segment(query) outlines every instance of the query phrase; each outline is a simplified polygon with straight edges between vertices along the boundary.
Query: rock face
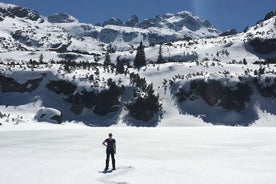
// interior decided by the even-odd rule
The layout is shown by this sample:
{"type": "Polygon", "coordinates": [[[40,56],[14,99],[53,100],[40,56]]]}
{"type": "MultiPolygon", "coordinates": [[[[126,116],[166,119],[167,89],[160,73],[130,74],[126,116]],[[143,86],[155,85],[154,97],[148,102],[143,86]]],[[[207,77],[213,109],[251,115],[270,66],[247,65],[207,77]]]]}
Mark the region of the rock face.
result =
{"type": "Polygon", "coordinates": [[[60,14],[55,14],[48,17],[48,21],[51,23],[71,23],[77,21],[75,18],[69,15],[62,13],[58,13],[60,14]]]}
{"type": "Polygon", "coordinates": [[[108,29],[110,28],[106,28],[102,29],[99,35],[99,40],[102,42],[107,44],[112,42],[117,38],[120,33],[118,30],[108,29]]]}
{"type": "Polygon", "coordinates": [[[35,119],[40,122],[44,122],[57,123],[59,124],[62,123],[62,115],[60,111],[56,109],[50,108],[42,108],[40,109],[39,109],[35,116],[35,119]]]}
{"type": "Polygon", "coordinates": [[[268,54],[272,52],[276,51],[276,39],[264,39],[256,37],[257,38],[255,38],[251,40],[249,40],[249,44],[254,48],[254,50],[261,54],[268,54]]]}
{"type": "Polygon", "coordinates": [[[256,99],[254,95],[256,95],[255,86],[253,82],[249,78],[241,81],[233,81],[230,83],[225,83],[226,80],[222,78],[220,79],[210,79],[206,80],[202,78],[203,79],[193,79],[184,83],[180,82],[177,88],[171,89],[176,96],[177,103],[176,103],[180,113],[185,114],[187,113],[195,116],[199,116],[206,122],[216,125],[244,126],[248,126],[252,124],[258,117],[253,105],[256,99]]]}
{"type": "Polygon", "coordinates": [[[45,86],[50,90],[56,92],[58,94],[70,95],[71,94],[76,90],[76,86],[70,82],[68,81],[60,80],[58,81],[49,81],[49,83],[45,86]]]}
{"type": "Polygon", "coordinates": [[[105,21],[102,25],[103,27],[107,25],[111,25],[124,26],[124,24],[120,19],[116,18],[110,18],[109,20],[105,21]]]}
{"type": "Polygon", "coordinates": [[[125,25],[129,27],[135,27],[139,22],[139,20],[137,16],[135,15],[133,15],[129,20],[125,22],[125,25]]]}
{"type": "Polygon", "coordinates": [[[30,19],[28,20],[36,21],[40,18],[41,18],[37,11],[34,11],[29,9],[16,6],[2,3],[0,3],[0,15],[1,17],[5,17],[7,16],[12,18],[16,17],[30,19]]]}
{"type": "Polygon", "coordinates": [[[236,29],[230,29],[220,34],[219,36],[225,36],[236,35],[238,33],[236,29]]]}
{"type": "Polygon", "coordinates": [[[248,84],[240,83],[235,84],[235,89],[231,89],[230,87],[226,87],[222,85],[220,81],[212,80],[207,81],[207,82],[203,80],[198,80],[196,81],[192,81],[190,85],[190,91],[186,91],[181,88],[180,89],[176,94],[177,97],[179,102],[182,102],[186,100],[194,100],[200,97],[209,105],[212,106],[219,106],[225,109],[229,110],[233,110],[239,112],[243,111],[246,106],[246,103],[251,100],[250,99],[251,95],[253,94],[252,89],[248,84]]]}
{"type": "Polygon", "coordinates": [[[5,93],[10,92],[15,92],[22,93],[29,92],[29,93],[33,91],[39,87],[39,85],[43,78],[32,79],[28,80],[24,83],[22,84],[18,83],[15,79],[8,77],[6,77],[2,75],[0,75],[0,91],[5,93]]]}

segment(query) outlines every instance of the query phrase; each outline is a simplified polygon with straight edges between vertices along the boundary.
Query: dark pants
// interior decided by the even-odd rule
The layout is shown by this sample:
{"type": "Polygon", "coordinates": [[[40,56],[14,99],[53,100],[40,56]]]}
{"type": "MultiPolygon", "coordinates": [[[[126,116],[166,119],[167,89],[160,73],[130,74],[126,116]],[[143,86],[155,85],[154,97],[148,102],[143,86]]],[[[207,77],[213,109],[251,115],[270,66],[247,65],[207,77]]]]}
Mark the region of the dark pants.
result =
{"type": "Polygon", "coordinates": [[[104,168],[108,169],[109,167],[109,163],[110,157],[111,155],[113,169],[115,169],[115,162],[114,151],[113,150],[109,151],[111,150],[107,150],[106,153],[106,167],[104,168]]]}

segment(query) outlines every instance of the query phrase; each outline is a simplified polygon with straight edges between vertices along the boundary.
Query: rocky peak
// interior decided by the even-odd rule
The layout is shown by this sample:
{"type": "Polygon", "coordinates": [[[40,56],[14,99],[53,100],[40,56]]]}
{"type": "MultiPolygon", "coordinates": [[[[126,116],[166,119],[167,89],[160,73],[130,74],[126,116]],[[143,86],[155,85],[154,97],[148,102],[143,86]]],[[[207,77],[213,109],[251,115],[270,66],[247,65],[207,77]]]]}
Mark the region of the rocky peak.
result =
{"type": "Polygon", "coordinates": [[[137,25],[139,22],[139,20],[137,16],[135,15],[133,15],[129,20],[125,22],[125,25],[129,27],[133,27],[137,25]]]}
{"type": "Polygon", "coordinates": [[[41,18],[37,11],[31,10],[27,8],[23,8],[18,6],[2,3],[0,3],[0,16],[3,17],[7,17],[16,18],[14,17],[22,18],[26,18],[31,20],[36,21],[40,18],[41,18]]]}
{"type": "Polygon", "coordinates": [[[259,23],[263,21],[265,21],[272,18],[272,17],[276,16],[276,10],[275,10],[273,11],[272,11],[266,14],[264,18],[264,19],[261,20],[256,23],[259,23]]]}
{"type": "Polygon", "coordinates": [[[214,26],[207,20],[199,17],[188,11],[180,11],[182,12],[178,12],[175,14],[167,14],[162,16],[163,19],[167,26],[168,25],[173,25],[175,29],[173,30],[177,30],[182,28],[185,27],[193,31],[195,31],[201,28],[202,27],[210,28],[214,28],[214,26]]]}
{"type": "Polygon", "coordinates": [[[102,24],[103,27],[107,25],[111,25],[124,26],[124,24],[119,18],[115,18],[113,17],[109,19],[102,24]]]}

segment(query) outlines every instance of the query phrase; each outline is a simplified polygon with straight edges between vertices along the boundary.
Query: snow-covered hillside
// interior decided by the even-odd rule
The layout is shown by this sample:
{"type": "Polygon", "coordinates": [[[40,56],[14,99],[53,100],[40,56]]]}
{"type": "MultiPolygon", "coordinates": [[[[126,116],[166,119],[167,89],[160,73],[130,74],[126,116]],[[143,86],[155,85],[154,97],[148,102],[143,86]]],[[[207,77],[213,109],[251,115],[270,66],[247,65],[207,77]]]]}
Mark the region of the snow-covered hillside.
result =
{"type": "Polygon", "coordinates": [[[0,183],[19,184],[58,184],[62,183],[73,184],[129,183],[134,184],[166,184],[170,183],[179,184],[200,184],[204,183],[221,184],[274,184],[276,180],[276,149],[275,145],[276,133],[275,128],[228,128],[221,127],[211,128],[157,128],[153,129],[147,128],[80,128],[74,126],[69,129],[65,126],[57,127],[51,127],[56,130],[46,130],[40,127],[41,130],[33,130],[35,126],[29,130],[24,131],[4,131],[0,131],[0,174],[1,172],[0,183]],[[113,132],[117,145],[117,170],[110,173],[103,174],[105,159],[105,149],[101,144],[106,137],[108,132],[113,132]]]}
{"type": "Polygon", "coordinates": [[[81,23],[74,17],[64,14],[56,14],[47,18],[40,15],[36,12],[25,8],[0,3],[0,63],[1,67],[0,80],[0,121],[3,126],[14,124],[42,121],[48,121],[57,123],[66,122],[81,122],[91,126],[181,126],[236,125],[275,126],[276,102],[275,58],[276,54],[276,15],[273,11],[257,24],[247,28],[244,32],[226,36],[218,36],[219,32],[207,21],[185,11],[174,14],[167,14],[139,22],[138,17],[134,16],[125,23],[117,19],[113,18],[100,25],[93,25],[81,23]],[[139,69],[133,67],[133,61],[137,52],[137,44],[143,41],[147,65],[139,69]],[[149,35],[157,35],[156,40],[163,44],[152,44],[149,35]],[[162,57],[162,62],[157,64],[157,57],[162,57]],[[110,57],[110,63],[106,64],[106,59],[110,57]],[[173,37],[167,36],[172,33],[173,37]]]}
{"type": "MultiPolygon", "coordinates": [[[[14,124],[29,123],[33,122],[36,114],[45,108],[54,108],[61,112],[63,122],[81,122],[91,126],[125,126],[129,125],[140,126],[208,126],[207,122],[213,124],[240,125],[275,126],[275,113],[276,102],[275,97],[274,66],[265,67],[265,73],[260,74],[260,66],[253,64],[229,64],[216,61],[203,61],[205,62],[171,63],[156,65],[151,64],[138,71],[132,68],[125,69],[123,74],[116,73],[116,68],[97,66],[93,66],[85,68],[81,67],[75,69],[59,63],[33,65],[29,63],[10,63],[1,65],[1,104],[0,109],[2,126],[9,126],[14,124]],[[148,122],[141,122],[130,116],[128,109],[123,105],[134,99],[133,90],[138,88],[131,82],[133,73],[138,73],[141,77],[145,77],[147,84],[153,83],[154,94],[159,94],[159,101],[162,105],[161,117],[156,117],[148,122]],[[98,94],[110,89],[109,79],[115,82],[122,91],[110,105],[98,98],[100,105],[93,94],[98,94]],[[191,84],[198,80],[201,84],[207,85],[205,91],[214,97],[202,96],[199,86],[193,89],[195,93],[190,97],[191,84]],[[212,85],[216,85],[217,91],[207,91],[212,85]],[[222,101],[224,92],[228,94],[227,101],[222,101]],[[114,110],[110,109],[106,111],[103,109],[114,106],[114,110]],[[188,93],[183,94],[181,88],[188,93]],[[218,83],[208,83],[213,81],[218,81],[218,83]],[[180,99],[194,99],[184,101],[180,99]],[[239,85],[246,87],[240,89],[239,85]],[[99,110],[94,109],[99,105],[99,110]],[[206,80],[206,84],[201,83],[206,80]]],[[[51,115],[46,113],[42,117],[51,115]]],[[[58,119],[55,123],[61,123],[58,119]]]]}

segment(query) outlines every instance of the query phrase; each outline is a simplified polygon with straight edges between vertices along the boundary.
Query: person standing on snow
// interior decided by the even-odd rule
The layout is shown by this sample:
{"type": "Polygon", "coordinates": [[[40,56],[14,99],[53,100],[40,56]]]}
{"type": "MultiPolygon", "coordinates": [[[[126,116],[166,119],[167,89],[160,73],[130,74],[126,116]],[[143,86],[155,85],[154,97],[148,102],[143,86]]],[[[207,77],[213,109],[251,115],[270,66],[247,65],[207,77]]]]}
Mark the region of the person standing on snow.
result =
{"type": "Polygon", "coordinates": [[[107,171],[109,167],[109,161],[111,155],[113,170],[116,170],[115,163],[116,146],[116,140],[112,138],[112,133],[109,133],[108,136],[110,138],[105,139],[102,144],[105,146],[106,146],[106,162],[105,171],[107,171]]]}

